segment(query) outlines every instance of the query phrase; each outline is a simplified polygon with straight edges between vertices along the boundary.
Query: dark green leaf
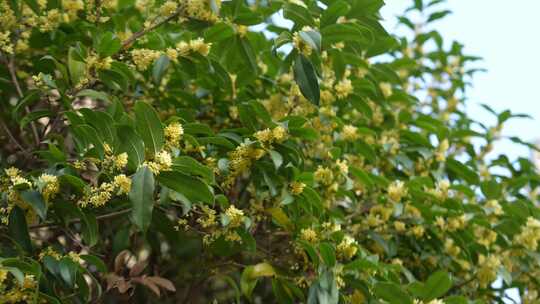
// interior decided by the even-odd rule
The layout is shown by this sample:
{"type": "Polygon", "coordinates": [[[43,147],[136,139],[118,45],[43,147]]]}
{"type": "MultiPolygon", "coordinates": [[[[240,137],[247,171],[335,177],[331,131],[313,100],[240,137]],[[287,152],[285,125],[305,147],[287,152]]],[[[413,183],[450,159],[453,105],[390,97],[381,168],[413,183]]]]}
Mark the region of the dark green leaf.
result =
{"type": "Polygon", "coordinates": [[[314,104],[318,105],[320,97],[320,91],[317,76],[314,68],[310,61],[303,55],[299,54],[295,60],[294,69],[294,76],[297,83],[303,95],[314,104]]]}
{"type": "Polygon", "coordinates": [[[154,108],[148,104],[140,101],[136,103],[134,108],[136,121],[135,122],[137,131],[141,136],[144,142],[146,150],[153,155],[157,153],[162,149],[164,142],[164,135],[162,125],[158,115],[154,108]]]}
{"type": "Polygon", "coordinates": [[[132,186],[129,194],[129,198],[132,204],[131,220],[141,231],[146,232],[150,224],[152,217],[152,213],[154,205],[154,193],[155,183],[153,174],[147,166],[142,166],[137,170],[132,179],[132,186]]]}

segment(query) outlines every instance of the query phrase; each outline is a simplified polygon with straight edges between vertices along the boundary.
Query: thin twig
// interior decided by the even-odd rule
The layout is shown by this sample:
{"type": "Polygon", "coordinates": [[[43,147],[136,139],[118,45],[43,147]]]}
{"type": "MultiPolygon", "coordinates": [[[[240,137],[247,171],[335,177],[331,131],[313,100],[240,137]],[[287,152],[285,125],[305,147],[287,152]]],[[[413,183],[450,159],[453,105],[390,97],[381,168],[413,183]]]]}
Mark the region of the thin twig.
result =
{"type": "MultiPolygon", "coordinates": [[[[158,22],[154,23],[150,26],[139,31],[135,33],[127,39],[126,40],[122,42],[122,49],[126,49],[137,39],[141,37],[160,26],[177,17],[182,13],[183,9],[183,7],[179,7],[176,12],[164,19],[158,22]]],[[[160,17],[158,15],[154,21],[158,18],[160,17]]]]}
{"type": "Polygon", "coordinates": [[[4,130],[7,135],[10,139],[23,153],[28,154],[28,152],[19,142],[14,136],[11,132],[8,127],[4,122],[3,120],[0,120],[0,124],[1,126],[4,130]]]}
{"type": "MultiPolygon", "coordinates": [[[[8,62],[7,63],[8,70],[11,78],[11,80],[16,89],[19,98],[23,98],[24,96],[20,85],[18,81],[16,73],[16,69],[15,56],[11,55],[8,62]]],[[[39,146],[40,140],[35,123],[32,121],[30,123],[35,142],[36,146],[39,146]]],[[[31,113],[27,105],[25,108],[26,115],[27,114],[31,113]]]]}

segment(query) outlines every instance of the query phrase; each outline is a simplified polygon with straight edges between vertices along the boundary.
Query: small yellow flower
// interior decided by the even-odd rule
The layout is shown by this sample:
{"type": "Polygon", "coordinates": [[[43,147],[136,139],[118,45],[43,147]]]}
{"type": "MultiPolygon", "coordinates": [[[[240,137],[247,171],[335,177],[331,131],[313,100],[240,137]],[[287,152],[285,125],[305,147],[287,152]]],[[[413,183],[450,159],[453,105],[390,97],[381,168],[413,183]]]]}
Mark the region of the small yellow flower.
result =
{"type": "Polygon", "coordinates": [[[306,185],[307,184],[303,184],[305,183],[295,181],[290,184],[291,193],[294,195],[298,195],[302,193],[306,185]]]}
{"type": "Polygon", "coordinates": [[[43,197],[44,197],[45,201],[47,201],[52,198],[58,193],[60,189],[60,185],[57,177],[53,175],[46,174],[42,174],[38,179],[38,184],[41,185],[41,189],[43,197]]]}
{"type": "Polygon", "coordinates": [[[358,129],[356,126],[350,125],[344,125],[341,134],[341,138],[346,141],[354,141],[358,139],[359,137],[358,133],[358,129]]]}
{"type": "Polygon", "coordinates": [[[123,174],[121,174],[114,177],[114,181],[113,182],[115,186],[119,189],[117,194],[128,194],[130,191],[132,182],[130,178],[123,174]]]}
{"type": "Polygon", "coordinates": [[[341,242],[340,242],[336,248],[337,257],[343,260],[349,260],[356,255],[356,254],[358,250],[358,244],[353,238],[349,236],[345,236],[341,242]]]}
{"type": "Polygon", "coordinates": [[[235,228],[241,226],[244,220],[244,213],[242,210],[238,209],[233,205],[230,205],[228,209],[225,212],[225,214],[229,219],[228,227],[233,228],[235,228]]]}
{"type": "Polygon", "coordinates": [[[300,233],[300,237],[301,239],[311,243],[315,243],[317,242],[319,237],[318,236],[317,232],[311,228],[304,228],[306,229],[302,229],[300,233]]]}
{"type": "Polygon", "coordinates": [[[403,197],[407,195],[407,190],[403,181],[394,181],[394,182],[390,184],[387,191],[388,193],[388,197],[394,202],[399,202],[403,197]]]}
{"type": "Polygon", "coordinates": [[[180,140],[184,132],[183,126],[178,122],[174,122],[174,123],[169,124],[164,130],[165,137],[168,145],[172,147],[178,147],[180,143],[180,140]]]}

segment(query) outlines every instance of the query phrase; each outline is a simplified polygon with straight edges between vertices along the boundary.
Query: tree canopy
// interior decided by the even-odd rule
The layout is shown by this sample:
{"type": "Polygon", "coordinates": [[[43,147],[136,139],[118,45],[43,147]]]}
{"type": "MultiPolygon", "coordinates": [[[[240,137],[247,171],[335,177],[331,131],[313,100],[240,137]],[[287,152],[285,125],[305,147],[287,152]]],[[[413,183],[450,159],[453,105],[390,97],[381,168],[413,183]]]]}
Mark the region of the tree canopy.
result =
{"type": "Polygon", "coordinates": [[[411,1],[411,7],[398,18],[403,37],[381,26],[381,0],[0,0],[0,303],[298,303],[321,304],[354,303],[422,304],[503,303],[507,289],[517,289],[524,303],[538,303],[540,219],[537,194],[540,178],[531,160],[490,154],[496,141],[504,139],[535,148],[517,137],[505,138],[500,133],[506,120],[527,116],[485,107],[497,120],[490,126],[466,114],[467,90],[477,69],[479,57],[464,54],[462,44],[445,40],[437,30],[437,21],[450,13],[442,0],[411,1]]]}

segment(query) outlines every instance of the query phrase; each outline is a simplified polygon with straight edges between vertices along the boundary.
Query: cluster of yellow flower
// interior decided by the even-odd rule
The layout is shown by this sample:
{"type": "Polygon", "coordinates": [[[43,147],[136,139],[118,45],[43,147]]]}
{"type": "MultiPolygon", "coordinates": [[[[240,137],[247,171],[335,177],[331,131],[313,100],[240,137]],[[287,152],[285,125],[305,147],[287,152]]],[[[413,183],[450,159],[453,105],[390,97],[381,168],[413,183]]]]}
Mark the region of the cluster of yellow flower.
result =
{"type": "Polygon", "coordinates": [[[115,156],[111,147],[106,143],[102,146],[104,146],[105,155],[103,160],[101,164],[103,169],[110,172],[119,171],[123,170],[127,166],[128,162],[128,156],[126,152],[121,153],[115,156]]]}
{"type": "Polygon", "coordinates": [[[48,256],[58,261],[63,258],[66,257],[70,259],[75,263],[79,264],[83,264],[84,260],[80,257],[80,254],[73,252],[71,252],[67,253],[69,254],[63,255],[59,253],[51,247],[46,247],[46,248],[42,250],[39,254],[39,260],[42,261],[44,257],[48,256]]]}
{"type": "Polygon", "coordinates": [[[336,93],[336,96],[340,99],[346,98],[347,97],[353,92],[354,88],[351,81],[347,78],[344,78],[334,85],[334,89],[336,93]]]}
{"type": "Polygon", "coordinates": [[[267,129],[269,128],[259,131],[257,131],[254,135],[255,138],[265,146],[270,145],[275,142],[279,143],[283,142],[286,138],[287,136],[287,132],[285,128],[281,126],[278,126],[273,129],[267,129]]]}
{"type": "Polygon", "coordinates": [[[184,130],[182,126],[179,122],[175,122],[170,124],[164,128],[164,133],[167,147],[172,148],[177,148],[179,147],[181,138],[184,133],[184,130]]]}
{"type": "Polygon", "coordinates": [[[12,278],[12,282],[6,282],[8,278],[8,269],[3,269],[0,265],[0,303],[10,304],[23,303],[31,303],[35,297],[37,287],[38,283],[33,275],[25,275],[22,285],[18,283],[15,278],[12,278]]]}
{"type": "Polygon", "coordinates": [[[172,159],[171,155],[168,151],[164,150],[161,151],[155,154],[154,159],[151,161],[145,161],[145,165],[156,175],[157,175],[162,171],[168,171],[171,169],[172,163],[172,159]]]}
{"type": "Polygon", "coordinates": [[[142,71],[147,69],[151,64],[161,56],[165,55],[174,61],[178,61],[178,57],[187,57],[192,52],[197,53],[203,56],[207,56],[210,53],[211,43],[206,43],[203,38],[198,38],[189,41],[189,42],[182,41],[176,44],[176,48],[167,48],[165,52],[143,48],[131,50],[131,54],[133,62],[138,69],[142,71]]]}
{"type": "Polygon", "coordinates": [[[178,9],[178,5],[177,1],[169,0],[167,1],[161,5],[160,10],[160,14],[161,12],[162,16],[169,16],[175,13],[178,9]]]}
{"type": "Polygon", "coordinates": [[[352,142],[358,139],[359,138],[358,129],[357,127],[349,124],[343,126],[342,130],[340,135],[343,140],[352,142]]]}
{"type": "Polygon", "coordinates": [[[500,258],[497,255],[491,254],[486,257],[485,255],[479,253],[478,260],[478,270],[476,276],[478,280],[479,285],[484,288],[493,282],[497,277],[497,273],[501,264],[500,258]]]}
{"type": "Polygon", "coordinates": [[[397,180],[399,181],[395,181],[388,186],[388,191],[387,189],[388,196],[392,202],[400,202],[403,197],[407,196],[408,192],[404,182],[397,180]]]}
{"type": "MultiPolygon", "coordinates": [[[[201,212],[195,212],[191,213],[200,215],[195,220],[200,226],[204,230],[203,243],[209,245],[217,239],[221,237],[230,242],[242,242],[241,237],[236,230],[244,225],[246,218],[244,211],[237,208],[233,205],[230,206],[220,214],[223,226],[220,226],[218,222],[218,216],[217,211],[206,205],[199,206],[201,212]]],[[[179,219],[176,227],[177,231],[181,228],[188,231],[190,227],[186,219],[179,219]]]]}
{"type": "Polygon", "coordinates": [[[182,41],[176,44],[175,48],[168,48],[165,52],[168,57],[172,60],[176,61],[180,55],[180,57],[187,57],[191,52],[200,54],[202,56],[206,56],[209,54],[212,44],[210,43],[206,43],[203,38],[197,38],[189,41],[182,41]]]}
{"type": "Polygon", "coordinates": [[[84,8],[84,4],[82,0],[62,0],[62,7],[64,11],[67,15],[66,22],[71,22],[77,19],[78,12],[83,10],[84,8]]]}
{"type": "Polygon", "coordinates": [[[538,243],[540,240],[540,221],[532,217],[528,217],[525,227],[522,228],[521,232],[514,237],[513,242],[518,245],[522,246],[529,250],[534,251],[538,248],[538,243]]]}
{"type": "Polygon", "coordinates": [[[317,243],[319,240],[319,236],[317,232],[312,228],[305,228],[300,230],[300,238],[305,241],[311,243],[317,243]]]}
{"type": "Polygon", "coordinates": [[[132,59],[134,63],[139,70],[145,70],[156,60],[161,56],[161,52],[160,51],[141,48],[139,49],[135,49],[131,51],[131,53],[132,59]]]}
{"type": "Polygon", "coordinates": [[[289,188],[290,186],[290,190],[293,195],[300,195],[303,191],[306,185],[306,184],[301,182],[295,181],[291,183],[290,182],[289,188]]]}
{"type": "Polygon", "coordinates": [[[337,245],[336,250],[337,257],[342,260],[345,261],[349,260],[355,256],[358,251],[358,244],[356,240],[351,237],[346,235],[341,242],[337,245]]]}
{"type": "Polygon", "coordinates": [[[4,170],[6,176],[1,179],[0,190],[7,193],[7,205],[4,207],[0,207],[0,220],[2,224],[8,224],[9,219],[8,216],[14,206],[17,205],[24,209],[32,210],[30,206],[21,199],[17,189],[20,189],[36,187],[40,192],[47,203],[56,196],[60,189],[59,181],[57,176],[51,175],[46,173],[42,174],[32,183],[28,179],[21,176],[22,172],[16,168],[12,167],[4,170]]]}
{"type": "Polygon", "coordinates": [[[36,183],[42,194],[46,202],[55,197],[55,195],[59,192],[60,188],[60,185],[57,176],[52,175],[48,174],[42,174],[42,175],[38,177],[38,179],[36,183]]]}
{"type": "Polygon", "coordinates": [[[210,1],[204,0],[185,0],[186,4],[186,13],[187,17],[191,18],[210,22],[214,22],[218,20],[219,16],[217,14],[221,5],[221,0],[210,1]],[[212,7],[213,4],[216,7],[212,7]]]}
{"type": "Polygon", "coordinates": [[[124,174],[120,174],[115,176],[112,182],[104,182],[97,186],[92,186],[82,199],[78,200],[78,205],[84,208],[89,205],[95,207],[100,207],[106,204],[111,199],[114,194],[119,195],[128,194],[131,189],[131,179],[124,174]]]}
{"type": "Polygon", "coordinates": [[[334,177],[333,171],[329,168],[319,165],[317,169],[314,174],[314,177],[315,181],[327,186],[333,183],[334,177]]]}
{"type": "Polygon", "coordinates": [[[259,148],[255,148],[252,144],[243,143],[238,146],[233,151],[229,153],[229,174],[224,182],[224,186],[229,187],[233,184],[235,179],[239,176],[247,171],[251,166],[253,160],[258,160],[266,154],[265,150],[259,148]]]}
{"type": "Polygon", "coordinates": [[[110,57],[99,58],[96,54],[90,54],[86,59],[86,65],[87,75],[90,73],[91,69],[95,69],[97,71],[110,69],[113,61],[114,60],[110,57]]]}

